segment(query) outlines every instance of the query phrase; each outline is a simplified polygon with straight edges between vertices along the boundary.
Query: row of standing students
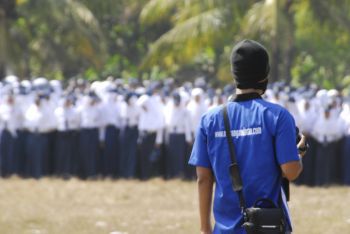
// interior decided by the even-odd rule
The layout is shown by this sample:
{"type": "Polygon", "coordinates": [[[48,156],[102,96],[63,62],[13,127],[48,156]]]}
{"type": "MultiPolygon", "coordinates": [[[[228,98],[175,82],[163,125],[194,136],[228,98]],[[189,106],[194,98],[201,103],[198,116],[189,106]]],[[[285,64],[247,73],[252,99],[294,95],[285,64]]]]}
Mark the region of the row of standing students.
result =
{"type": "MultiPolygon", "coordinates": [[[[14,101],[10,99],[0,104],[0,169],[3,176],[18,174],[25,177],[40,178],[47,175],[70,176],[77,176],[81,178],[92,178],[100,176],[146,179],[156,175],[168,178],[180,177],[193,178],[194,173],[187,163],[197,124],[201,116],[209,107],[203,101],[203,90],[195,88],[191,93],[179,92],[171,97],[162,97],[156,87],[152,92],[140,96],[126,95],[121,102],[113,92],[105,91],[100,101],[95,95],[77,94],[75,104],[68,108],[58,105],[60,96],[52,92],[48,97],[38,97],[34,91],[24,96],[17,94],[14,101]],[[130,102],[133,107],[123,111],[119,106],[125,107],[130,102]],[[17,119],[16,109],[22,109],[22,116],[17,119]],[[120,113],[124,113],[121,122],[116,116],[120,113]],[[101,125],[104,130],[101,137],[101,125]]],[[[296,102],[280,103],[290,110],[304,134],[309,134],[310,148],[304,160],[304,171],[297,183],[311,185],[350,184],[349,162],[350,146],[349,134],[344,131],[350,127],[340,123],[342,119],[348,120],[349,113],[341,105],[336,96],[323,92],[327,99],[322,96],[296,102]],[[322,103],[329,103],[322,108],[322,103]]],[[[274,98],[276,103],[280,99],[274,98]]],[[[222,104],[218,102],[212,106],[222,104]]]]}
{"type": "Polygon", "coordinates": [[[145,180],[155,176],[160,176],[167,179],[176,178],[193,179],[195,175],[193,168],[187,165],[188,155],[190,154],[191,146],[185,142],[184,136],[180,134],[170,134],[167,143],[155,146],[155,134],[150,132],[139,132],[137,127],[126,127],[121,130],[109,125],[106,130],[106,140],[102,143],[100,142],[98,129],[83,129],[79,131],[52,132],[50,133],[34,133],[26,131],[20,131],[15,138],[6,130],[2,132],[0,144],[1,153],[1,175],[5,177],[16,175],[27,178],[29,177],[38,179],[44,176],[56,176],[66,178],[74,176],[84,179],[104,177],[117,178],[136,178],[145,180]]]}
{"type": "Polygon", "coordinates": [[[296,182],[298,184],[313,186],[343,185],[350,185],[350,137],[348,136],[338,140],[326,143],[318,142],[315,138],[311,137],[308,138],[309,144],[310,146],[308,151],[303,159],[303,165],[304,169],[296,182]]]}
{"type": "MultiPolygon", "coordinates": [[[[69,101],[54,110],[47,110],[48,103],[41,100],[36,100],[24,115],[24,125],[27,129],[18,129],[10,128],[5,124],[0,136],[0,167],[2,176],[6,177],[15,174],[25,177],[41,178],[43,176],[52,175],[68,177],[75,176],[82,178],[111,177],[134,178],[147,179],[153,176],[162,176],[166,178],[185,178],[189,179],[194,177],[193,168],[187,166],[187,160],[190,152],[193,136],[189,114],[186,108],[181,102],[181,98],[178,94],[173,96],[166,107],[164,107],[158,95],[154,91],[154,94],[142,96],[138,99],[134,96],[126,99],[122,106],[127,107],[130,103],[130,108],[125,111],[124,122],[121,126],[116,113],[124,108],[114,108],[116,103],[114,98],[112,103],[97,101],[96,96],[89,96],[86,103],[79,110],[69,101]],[[107,123],[101,128],[99,119],[104,119],[103,123],[107,123]],[[164,112],[163,108],[167,108],[168,115],[164,118],[164,112]],[[56,130],[49,126],[48,122],[53,122],[52,126],[57,126],[56,130]],[[136,99],[131,102],[132,98],[136,99]]],[[[8,107],[16,110],[16,105],[9,103],[8,107]]],[[[8,115],[14,116],[15,110],[8,115]]],[[[6,122],[12,122],[8,118],[6,122]]]]}
{"type": "MultiPolygon", "coordinates": [[[[106,131],[106,139],[103,145],[99,142],[98,129],[85,129],[78,131],[53,132],[44,134],[21,131],[17,132],[17,137],[13,137],[9,131],[1,131],[0,154],[4,156],[1,160],[1,175],[5,177],[13,175],[38,178],[49,175],[64,177],[76,176],[82,178],[92,178],[102,176],[117,178],[135,178],[146,179],[156,175],[168,178],[180,177],[188,179],[194,179],[194,169],[187,165],[187,160],[192,146],[187,144],[183,135],[171,134],[164,145],[155,146],[155,133],[139,132],[136,126],[132,127],[126,127],[121,130],[109,125],[106,131]]],[[[321,143],[309,135],[308,139],[310,147],[303,160],[304,170],[296,183],[312,186],[339,184],[350,185],[350,137],[346,137],[339,140],[327,143],[321,143]]]]}

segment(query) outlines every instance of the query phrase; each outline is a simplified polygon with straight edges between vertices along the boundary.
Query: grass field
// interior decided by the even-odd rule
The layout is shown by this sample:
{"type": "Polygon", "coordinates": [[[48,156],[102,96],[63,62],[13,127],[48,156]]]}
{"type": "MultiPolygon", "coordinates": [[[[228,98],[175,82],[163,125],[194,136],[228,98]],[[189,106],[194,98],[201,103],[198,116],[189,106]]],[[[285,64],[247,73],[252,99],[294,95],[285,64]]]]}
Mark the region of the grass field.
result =
{"type": "MultiPolygon", "coordinates": [[[[58,179],[28,180],[13,178],[0,181],[0,234],[41,234],[46,233],[83,234],[110,234],[132,233],[152,234],[169,233],[184,234],[199,233],[199,223],[197,211],[197,198],[195,182],[185,182],[177,180],[171,181],[165,181],[157,179],[146,182],[134,181],[82,181],[73,179],[66,181],[58,179]]],[[[330,233],[345,234],[350,233],[350,211],[348,203],[350,202],[350,189],[346,187],[316,188],[310,188],[299,186],[291,187],[292,195],[291,207],[295,228],[295,233],[303,234],[330,233]]]]}

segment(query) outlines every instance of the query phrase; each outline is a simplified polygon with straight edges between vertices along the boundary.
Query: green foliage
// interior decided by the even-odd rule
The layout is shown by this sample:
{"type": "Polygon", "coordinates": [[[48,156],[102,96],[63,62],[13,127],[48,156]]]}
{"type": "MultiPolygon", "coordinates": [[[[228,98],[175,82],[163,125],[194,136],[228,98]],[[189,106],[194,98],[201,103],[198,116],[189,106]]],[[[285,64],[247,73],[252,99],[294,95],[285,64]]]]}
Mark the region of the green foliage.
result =
{"type": "Polygon", "coordinates": [[[168,70],[176,67],[187,66],[197,59],[207,48],[211,48],[215,53],[213,65],[215,71],[218,69],[219,61],[217,61],[220,57],[226,43],[231,43],[232,36],[239,27],[239,23],[242,17],[243,12],[240,8],[244,4],[233,1],[215,1],[207,0],[203,1],[195,0],[188,1],[150,1],[144,8],[141,15],[141,21],[148,25],[154,22],[166,19],[170,20],[172,24],[170,28],[156,39],[151,45],[146,57],[143,59],[142,68],[158,65],[168,70]],[[163,13],[152,14],[161,10],[163,13]],[[163,17],[165,13],[169,13],[167,17],[163,17]],[[159,2],[158,6],[154,3],[159,2]]]}
{"type": "Polygon", "coordinates": [[[43,76],[53,79],[66,79],[72,77],[82,77],[90,80],[103,79],[109,76],[127,79],[131,77],[139,77],[145,79],[162,79],[170,76],[183,80],[190,80],[202,75],[213,83],[217,81],[223,83],[232,82],[229,58],[233,43],[244,38],[252,38],[264,44],[270,52],[272,80],[285,80],[297,85],[313,83],[330,88],[339,86],[349,90],[350,60],[350,0],[332,0],[328,1],[308,0],[293,1],[289,0],[188,0],[184,1],[172,0],[105,0],[101,1],[85,0],[16,0],[11,2],[10,6],[0,5],[0,75],[6,70],[23,78],[31,78],[37,76],[43,76]],[[9,16],[1,12],[12,12],[9,16]]]}
{"type": "MultiPolygon", "coordinates": [[[[295,15],[296,25],[296,32],[297,41],[296,45],[300,54],[295,62],[294,73],[296,79],[299,79],[304,82],[314,82],[322,86],[331,88],[336,87],[342,87],[346,85],[343,81],[345,76],[349,74],[349,66],[346,61],[350,60],[349,47],[350,40],[349,33],[344,32],[343,27],[333,23],[333,19],[325,20],[316,18],[323,13],[318,12],[317,14],[311,9],[312,5],[308,2],[305,1],[300,3],[298,10],[295,15]]],[[[332,8],[335,6],[329,6],[332,8]]]]}

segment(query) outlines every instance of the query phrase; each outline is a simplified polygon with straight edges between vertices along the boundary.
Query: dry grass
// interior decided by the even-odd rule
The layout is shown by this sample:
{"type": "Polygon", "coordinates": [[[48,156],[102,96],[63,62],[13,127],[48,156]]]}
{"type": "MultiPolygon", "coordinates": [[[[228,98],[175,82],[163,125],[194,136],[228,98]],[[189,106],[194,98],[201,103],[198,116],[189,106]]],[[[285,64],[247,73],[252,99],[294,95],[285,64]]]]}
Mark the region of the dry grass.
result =
{"type": "MultiPolygon", "coordinates": [[[[7,180],[0,180],[0,234],[33,233],[37,234],[48,233],[83,234],[134,233],[152,234],[165,233],[198,233],[198,222],[196,192],[196,186],[194,182],[168,181],[157,179],[148,182],[132,181],[85,181],[73,180],[65,181],[56,179],[32,180],[23,180],[14,178],[7,180]]],[[[292,210],[295,226],[295,233],[318,233],[350,233],[350,210],[347,204],[350,200],[350,190],[344,187],[324,188],[294,187],[292,189],[292,200],[290,204],[292,210]]]]}

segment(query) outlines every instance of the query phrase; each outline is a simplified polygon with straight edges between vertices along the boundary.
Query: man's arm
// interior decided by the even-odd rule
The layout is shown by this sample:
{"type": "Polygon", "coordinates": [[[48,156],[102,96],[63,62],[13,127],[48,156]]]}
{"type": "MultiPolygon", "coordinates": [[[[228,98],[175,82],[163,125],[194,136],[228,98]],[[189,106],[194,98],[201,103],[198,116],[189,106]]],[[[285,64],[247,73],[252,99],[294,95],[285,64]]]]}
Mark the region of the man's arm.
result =
{"type": "Polygon", "coordinates": [[[211,169],[203,167],[196,167],[197,177],[198,190],[199,198],[200,224],[201,222],[201,233],[204,234],[210,234],[212,233],[211,222],[211,210],[212,196],[214,180],[214,177],[212,172],[211,169]]]}
{"type": "MultiPolygon", "coordinates": [[[[295,180],[300,174],[301,173],[303,168],[301,159],[305,154],[305,152],[299,154],[300,160],[298,161],[294,161],[286,163],[281,165],[281,167],[283,174],[284,177],[291,181],[295,180]]],[[[297,148],[305,147],[306,141],[306,137],[304,136],[302,136],[300,141],[297,146],[297,148]]]]}

